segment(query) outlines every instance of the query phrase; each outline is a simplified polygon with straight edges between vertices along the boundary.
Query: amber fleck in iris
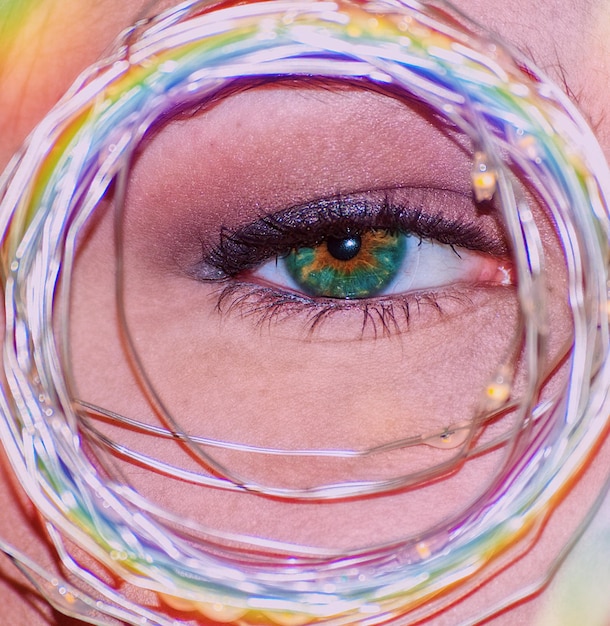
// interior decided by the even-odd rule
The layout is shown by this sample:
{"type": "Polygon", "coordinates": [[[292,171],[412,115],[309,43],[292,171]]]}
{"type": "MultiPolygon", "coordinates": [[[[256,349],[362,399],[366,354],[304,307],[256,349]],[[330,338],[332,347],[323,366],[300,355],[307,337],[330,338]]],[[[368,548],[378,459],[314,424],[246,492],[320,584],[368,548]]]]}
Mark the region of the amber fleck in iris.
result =
{"type": "Polygon", "coordinates": [[[310,296],[347,299],[369,298],[377,295],[393,281],[401,267],[406,253],[406,235],[399,233],[394,233],[383,230],[372,230],[362,233],[349,233],[342,237],[329,237],[317,247],[306,247],[293,250],[284,260],[288,272],[302,290],[310,296]]]}

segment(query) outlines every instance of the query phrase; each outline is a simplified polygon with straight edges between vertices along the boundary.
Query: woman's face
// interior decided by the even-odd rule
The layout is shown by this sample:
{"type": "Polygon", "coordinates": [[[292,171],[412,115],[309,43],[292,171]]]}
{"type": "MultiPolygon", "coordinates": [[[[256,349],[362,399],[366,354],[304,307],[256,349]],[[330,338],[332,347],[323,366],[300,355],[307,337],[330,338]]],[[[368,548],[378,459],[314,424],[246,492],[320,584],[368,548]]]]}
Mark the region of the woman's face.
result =
{"type": "MultiPolygon", "coordinates": [[[[125,319],[144,370],[164,406],[191,435],[266,448],[360,450],[419,435],[436,437],[480,413],[482,393],[502,362],[513,362],[518,315],[512,263],[503,232],[493,210],[484,210],[470,197],[471,145],[441,131],[424,112],[380,93],[345,86],[284,81],[243,91],[191,116],[181,115],[146,139],[134,161],[122,217],[125,319]],[[302,297],[311,286],[273,258],[318,230],[321,206],[355,215],[351,222],[388,226],[381,217],[387,212],[407,214],[413,237],[387,285],[364,300],[312,300],[302,297]],[[229,282],[214,280],[219,271],[232,277],[229,282]]],[[[420,488],[331,503],[300,502],[207,490],[185,483],[175,486],[136,464],[118,462],[132,484],[166,507],[222,530],[323,547],[353,548],[417,533],[462,510],[488,485],[505,452],[500,447],[458,465],[455,471],[420,488]]],[[[22,140],[81,71],[105,51],[117,34],[148,9],[145,1],[49,0],[43,8],[35,8],[0,54],[0,164],[5,165],[22,140]]],[[[79,243],[70,324],[73,375],[78,399],[154,426],[163,425],[134,367],[117,314],[115,208],[109,193],[79,243]]],[[[542,4],[516,0],[463,2],[457,7],[522,50],[578,100],[606,150],[610,150],[610,123],[606,108],[609,9],[592,0],[576,8],[566,0],[542,4]]],[[[213,449],[216,460],[246,481],[281,489],[300,489],[357,479],[389,479],[452,461],[460,447],[415,446],[356,459],[292,457],[213,449]]],[[[550,522],[542,539],[530,555],[433,623],[457,623],[527,579],[539,577],[598,489],[607,452],[603,447],[596,461],[550,522]]],[[[571,338],[564,293],[565,267],[551,226],[532,197],[549,262],[550,337],[547,393],[566,379],[561,366],[550,374],[571,338]]],[[[193,471],[202,471],[201,461],[187,448],[102,421],[99,430],[132,449],[193,471]]],[[[28,545],[37,529],[29,507],[8,481],[1,536],[28,545]]],[[[511,430],[511,414],[492,423],[481,435],[482,444],[511,430]]],[[[505,623],[530,623],[536,602],[517,608],[505,623]]],[[[514,393],[518,396],[524,373],[518,364],[514,393]]],[[[14,588],[6,591],[18,606],[14,588]]],[[[41,541],[34,553],[45,552],[41,541]]]]}

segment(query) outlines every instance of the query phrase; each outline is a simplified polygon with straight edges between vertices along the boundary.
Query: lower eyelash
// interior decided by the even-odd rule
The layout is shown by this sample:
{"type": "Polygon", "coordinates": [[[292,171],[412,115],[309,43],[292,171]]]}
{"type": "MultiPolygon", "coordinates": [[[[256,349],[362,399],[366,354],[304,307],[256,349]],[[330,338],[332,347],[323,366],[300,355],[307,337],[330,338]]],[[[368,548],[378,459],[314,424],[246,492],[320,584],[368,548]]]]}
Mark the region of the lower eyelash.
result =
{"type": "Polygon", "coordinates": [[[423,307],[430,308],[440,316],[445,315],[440,301],[449,299],[462,305],[473,303],[464,293],[411,293],[407,295],[372,299],[336,300],[314,300],[300,295],[246,282],[233,282],[222,287],[218,295],[217,310],[222,316],[234,313],[244,318],[253,318],[256,326],[260,327],[289,319],[303,318],[307,334],[312,334],[335,314],[347,311],[360,311],[362,315],[360,330],[360,339],[370,332],[373,338],[383,337],[400,334],[408,329],[413,312],[418,315],[423,307]]]}

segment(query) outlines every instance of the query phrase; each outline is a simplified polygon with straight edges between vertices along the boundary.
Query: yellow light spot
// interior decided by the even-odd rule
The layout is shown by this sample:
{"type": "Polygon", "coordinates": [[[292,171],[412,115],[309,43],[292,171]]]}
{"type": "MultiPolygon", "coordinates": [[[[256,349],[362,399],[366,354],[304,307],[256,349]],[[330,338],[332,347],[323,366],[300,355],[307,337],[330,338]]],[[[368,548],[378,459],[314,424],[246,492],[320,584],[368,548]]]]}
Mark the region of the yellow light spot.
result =
{"type": "Polygon", "coordinates": [[[158,594],[162,601],[166,603],[170,607],[179,611],[190,612],[196,610],[196,606],[193,601],[167,594],[160,593],[158,594]]]}
{"type": "Polygon", "coordinates": [[[442,434],[433,436],[423,442],[430,446],[441,449],[448,449],[455,448],[463,444],[466,440],[472,426],[467,422],[461,422],[454,425],[448,426],[442,434]]]}
{"type": "Polygon", "coordinates": [[[200,602],[195,604],[197,610],[206,617],[207,617],[217,622],[226,623],[233,622],[244,616],[247,611],[248,610],[241,607],[233,607],[219,602],[207,603],[200,602]]]}
{"type": "Polygon", "coordinates": [[[356,38],[361,36],[362,32],[361,28],[355,24],[351,24],[347,27],[346,31],[349,37],[356,38]]]}
{"type": "Polygon", "coordinates": [[[510,396],[511,386],[507,383],[492,383],[487,387],[486,392],[487,397],[491,400],[495,402],[502,403],[506,402],[510,396]]]}
{"type": "Polygon", "coordinates": [[[494,173],[490,172],[483,172],[473,177],[473,181],[475,196],[478,202],[492,200],[496,187],[496,177],[494,173]]]}
{"type": "Polygon", "coordinates": [[[76,598],[75,597],[72,593],[68,592],[67,592],[64,597],[65,601],[69,604],[73,604],[76,602],[76,598]]]}
{"type": "Polygon", "coordinates": [[[415,547],[417,552],[420,557],[420,558],[425,559],[429,558],[431,556],[431,552],[429,546],[426,541],[422,541],[418,543],[417,543],[415,547]]]}
{"type": "Polygon", "coordinates": [[[280,626],[302,626],[311,622],[312,618],[307,615],[298,613],[278,612],[272,612],[271,611],[264,613],[267,617],[280,626]]]}
{"type": "Polygon", "coordinates": [[[492,199],[495,193],[497,184],[497,176],[495,170],[489,166],[487,156],[482,152],[476,152],[474,156],[472,175],[472,182],[474,195],[477,202],[488,201],[492,199]]]}

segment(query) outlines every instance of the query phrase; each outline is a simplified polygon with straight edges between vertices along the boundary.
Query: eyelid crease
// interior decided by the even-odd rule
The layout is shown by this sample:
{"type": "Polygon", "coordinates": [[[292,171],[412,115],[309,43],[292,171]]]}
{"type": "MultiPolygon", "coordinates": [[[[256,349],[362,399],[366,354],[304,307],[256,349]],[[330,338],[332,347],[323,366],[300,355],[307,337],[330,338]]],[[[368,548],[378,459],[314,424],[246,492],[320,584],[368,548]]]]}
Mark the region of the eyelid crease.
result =
{"type": "Polygon", "coordinates": [[[219,243],[210,250],[203,252],[202,258],[187,271],[193,278],[203,281],[215,281],[231,278],[256,267],[270,258],[288,254],[293,249],[316,246],[330,236],[341,237],[354,230],[382,229],[407,233],[429,240],[505,258],[511,255],[497,224],[492,228],[482,223],[475,213],[476,209],[472,198],[461,193],[440,189],[410,187],[370,191],[319,199],[278,212],[266,214],[250,224],[232,231],[226,228],[221,230],[219,243]],[[475,217],[466,217],[464,207],[475,217]]]}

